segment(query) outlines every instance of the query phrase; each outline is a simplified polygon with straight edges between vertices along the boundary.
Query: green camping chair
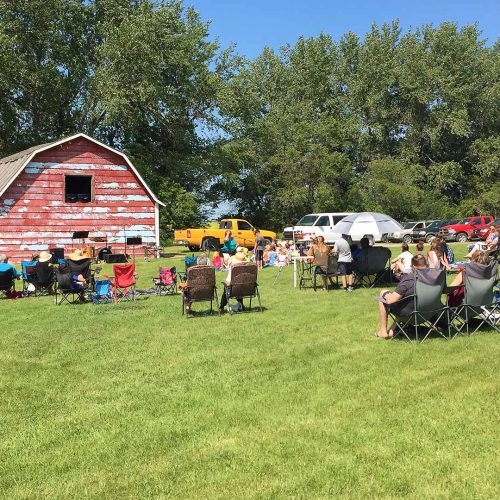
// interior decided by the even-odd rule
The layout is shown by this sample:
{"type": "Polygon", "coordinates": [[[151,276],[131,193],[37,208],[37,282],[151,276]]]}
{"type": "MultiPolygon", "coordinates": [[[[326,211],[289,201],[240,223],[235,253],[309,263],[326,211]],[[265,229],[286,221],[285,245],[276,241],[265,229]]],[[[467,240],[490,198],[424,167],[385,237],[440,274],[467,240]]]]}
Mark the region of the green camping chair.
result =
{"type": "Polygon", "coordinates": [[[462,304],[454,308],[450,308],[450,324],[454,336],[465,333],[468,335],[473,335],[485,324],[492,328],[497,332],[500,332],[500,303],[495,300],[493,289],[498,280],[497,274],[498,270],[498,263],[494,261],[487,265],[475,263],[468,263],[463,269],[464,297],[462,304]],[[477,319],[477,324],[471,332],[471,320],[477,319]]]}
{"type": "Polygon", "coordinates": [[[444,331],[440,326],[443,322],[447,314],[447,309],[441,298],[446,282],[446,274],[444,270],[436,269],[424,269],[415,271],[415,295],[408,296],[390,305],[389,314],[394,321],[394,326],[395,331],[393,339],[401,335],[411,341],[411,334],[413,330],[416,343],[425,341],[431,333],[435,333],[444,338],[449,339],[449,327],[444,331]],[[423,338],[419,338],[419,328],[426,328],[426,332],[423,338]]]}

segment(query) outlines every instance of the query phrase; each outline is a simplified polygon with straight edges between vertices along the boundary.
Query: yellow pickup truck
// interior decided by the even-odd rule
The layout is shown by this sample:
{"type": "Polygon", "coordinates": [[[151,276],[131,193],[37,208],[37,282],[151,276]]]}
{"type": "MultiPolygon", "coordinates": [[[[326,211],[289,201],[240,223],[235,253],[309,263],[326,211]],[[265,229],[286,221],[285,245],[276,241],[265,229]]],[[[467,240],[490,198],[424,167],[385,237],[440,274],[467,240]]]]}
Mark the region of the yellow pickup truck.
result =
{"type": "MultiPolygon", "coordinates": [[[[186,246],[193,252],[201,249],[206,250],[213,248],[213,244],[217,239],[222,246],[224,241],[224,237],[226,230],[231,230],[238,246],[253,248],[255,243],[255,229],[248,221],[241,219],[222,219],[219,224],[219,228],[202,228],[175,230],[173,244],[186,246]]],[[[262,236],[270,243],[276,238],[276,233],[271,231],[260,230],[262,236]]]]}

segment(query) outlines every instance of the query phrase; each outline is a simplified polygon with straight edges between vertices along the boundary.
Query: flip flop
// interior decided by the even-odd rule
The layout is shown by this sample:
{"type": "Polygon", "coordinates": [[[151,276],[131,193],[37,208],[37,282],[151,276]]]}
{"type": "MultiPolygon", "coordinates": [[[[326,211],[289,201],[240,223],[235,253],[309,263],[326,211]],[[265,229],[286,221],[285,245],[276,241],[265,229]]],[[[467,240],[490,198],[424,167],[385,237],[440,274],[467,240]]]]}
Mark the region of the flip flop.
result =
{"type": "Polygon", "coordinates": [[[390,335],[382,336],[384,335],[379,335],[378,332],[376,332],[371,335],[378,338],[382,338],[387,339],[392,337],[390,335]]]}

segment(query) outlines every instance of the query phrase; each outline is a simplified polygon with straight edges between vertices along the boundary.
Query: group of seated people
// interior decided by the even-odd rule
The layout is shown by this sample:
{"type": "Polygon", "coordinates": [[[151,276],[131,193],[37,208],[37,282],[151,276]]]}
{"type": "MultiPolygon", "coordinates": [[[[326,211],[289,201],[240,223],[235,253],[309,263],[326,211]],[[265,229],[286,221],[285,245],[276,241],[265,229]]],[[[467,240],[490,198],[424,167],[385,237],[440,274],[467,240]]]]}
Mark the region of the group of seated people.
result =
{"type": "MultiPolygon", "coordinates": [[[[436,235],[432,240],[426,255],[426,260],[428,267],[436,269],[441,268],[449,270],[454,261],[454,254],[451,248],[442,237],[436,235]]],[[[410,252],[408,243],[402,243],[401,252],[398,256],[391,260],[391,270],[395,279],[399,280],[403,274],[411,273],[411,260],[414,255],[410,252]]],[[[417,254],[422,254],[424,249],[424,241],[419,241],[416,247],[417,254]]]]}
{"type": "MultiPolygon", "coordinates": [[[[91,279],[90,268],[91,261],[81,250],[77,249],[70,253],[64,263],[57,266],[52,265],[52,256],[48,251],[43,251],[38,255],[33,257],[32,261],[35,263],[30,272],[28,279],[29,283],[27,290],[28,292],[36,290],[37,286],[42,285],[49,295],[55,292],[54,286],[56,279],[56,267],[58,273],[70,275],[73,286],[76,290],[83,290],[91,279]]],[[[11,270],[14,279],[19,280],[24,276],[13,265],[9,263],[7,255],[0,255],[0,272],[4,271],[11,270]]],[[[15,284],[14,281],[11,285],[11,289],[6,291],[10,293],[14,292],[15,284]]]]}
{"type": "MultiPolygon", "coordinates": [[[[391,305],[399,301],[404,298],[415,294],[415,271],[428,268],[441,268],[436,262],[421,253],[415,255],[410,257],[410,267],[405,269],[394,292],[383,290],[380,294],[379,299],[379,315],[380,323],[379,330],[372,335],[382,338],[390,338],[394,336],[394,324],[388,328],[388,317],[391,310],[391,305]]],[[[447,296],[447,304],[451,307],[458,307],[462,303],[464,296],[464,271],[462,270],[454,279],[450,285],[450,290],[447,296]]],[[[470,262],[486,266],[490,264],[491,260],[487,252],[481,250],[477,250],[470,256],[470,262]]],[[[438,247],[431,245],[432,251],[436,252],[438,247]]],[[[406,252],[405,259],[408,257],[409,252],[406,252]]],[[[444,262],[442,267],[445,267],[444,262]]]]}
{"type": "MultiPolygon", "coordinates": [[[[242,247],[237,247],[235,253],[228,258],[227,268],[228,272],[224,284],[225,288],[231,285],[231,281],[232,271],[235,266],[248,264],[252,262],[249,256],[248,250],[242,247]]],[[[196,266],[210,266],[210,261],[205,253],[201,253],[197,259],[196,266]]],[[[191,306],[192,302],[189,298],[188,294],[183,293],[184,309],[186,314],[191,313],[191,306]]],[[[224,314],[227,304],[227,297],[224,289],[219,307],[219,312],[224,314]]],[[[189,279],[189,275],[188,273],[187,280],[179,285],[182,293],[190,287],[189,279]]],[[[237,298],[238,306],[240,311],[244,310],[243,301],[237,298]]]]}

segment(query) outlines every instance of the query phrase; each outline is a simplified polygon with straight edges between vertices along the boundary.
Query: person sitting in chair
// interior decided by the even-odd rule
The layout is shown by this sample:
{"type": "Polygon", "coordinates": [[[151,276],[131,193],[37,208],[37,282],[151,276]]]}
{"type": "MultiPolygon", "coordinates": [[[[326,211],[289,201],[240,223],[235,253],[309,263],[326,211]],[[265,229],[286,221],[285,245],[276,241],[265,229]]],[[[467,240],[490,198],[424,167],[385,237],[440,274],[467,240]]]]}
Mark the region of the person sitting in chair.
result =
{"type": "MultiPolygon", "coordinates": [[[[19,280],[22,275],[15,267],[8,263],[8,259],[7,255],[3,254],[0,254],[0,272],[6,272],[10,270],[12,270],[12,274],[13,278],[19,280]]],[[[10,290],[6,290],[6,292],[12,291],[10,290]]]]}
{"type": "Polygon", "coordinates": [[[53,294],[54,269],[51,262],[52,256],[48,251],[42,251],[39,256],[38,261],[35,267],[35,271],[36,277],[37,282],[43,285],[50,285],[46,288],[49,294],[53,294]]]}
{"type": "Polygon", "coordinates": [[[390,305],[405,297],[414,295],[415,291],[415,276],[414,271],[427,268],[427,262],[425,257],[421,254],[417,254],[411,258],[411,270],[414,272],[402,274],[401,279],[394,292],[384,290],[380,293],[379,300],[379,310],[380,326],[378,331],[372,335],[383,338],[391,338],[394,334],[393,326],[388,329],[387,327],[388,317],[390,309],[390,305]]]}
{"type": "Polygon", "coordinates": [[[325,244],[324,237],[320,235],[313,240],[311,239],[315,243],[308,249],[307,255],[315,258],[316,266],[315,273],[321,275],[323,283],[323,290],[327,290],[327,277],[328,257],[331,252],[331,248],[325,244]]]}
{"type": "MultiPolygon", "coordinates": [[[[229,269],[228,274],[225,281],[224,287],[224,291],[222,295],[219,311],[221,314],[224,313],[226,306],[228,302],[226,294],[226,287],[231,285],[231,272],[234,266],[239,265],[243,265],[247,263],[246,257],[242,247],[238,247],[236,252],[231,258],[229,264],[229,269]]],[[[243,310],[244,308],[242,299],[236,299],[239,305],[239,309],[243,310]]]]}

